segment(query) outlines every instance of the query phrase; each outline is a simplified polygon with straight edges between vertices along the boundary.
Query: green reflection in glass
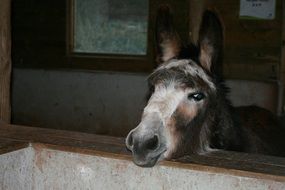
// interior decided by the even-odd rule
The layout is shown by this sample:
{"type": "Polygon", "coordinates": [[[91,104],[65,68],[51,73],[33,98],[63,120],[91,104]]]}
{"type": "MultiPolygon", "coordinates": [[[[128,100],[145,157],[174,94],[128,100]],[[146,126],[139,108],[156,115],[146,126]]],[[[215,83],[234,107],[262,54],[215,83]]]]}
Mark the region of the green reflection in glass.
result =
{"type": "Polygon", "coordinates": [[[74,47],[73,51],[79,53],[91,53],[114,54],[145,55],[146,54],[147,44],[147,40],[148,0],[75,0],[74,13],[74,47]]]}

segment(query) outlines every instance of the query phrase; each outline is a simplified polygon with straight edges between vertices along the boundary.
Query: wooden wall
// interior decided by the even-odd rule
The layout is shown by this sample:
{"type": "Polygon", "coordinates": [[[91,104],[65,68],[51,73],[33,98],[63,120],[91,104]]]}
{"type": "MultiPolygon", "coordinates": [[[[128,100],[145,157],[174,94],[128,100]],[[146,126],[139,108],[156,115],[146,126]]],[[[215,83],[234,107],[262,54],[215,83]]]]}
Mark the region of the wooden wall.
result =
{"type": "Polygon", "coordinates": [[[18,67],[43,68],[59,68],[64,66],[66,42],[66,1],[48,0],[50,1],[25,0],[27,1],[16,0],[12,0],[12,37],[13,49],[12,53],[14,66],[18,67]]]}
{"type": "MultiPolygon", "coordinates": [[[[136,69],[130,69],[126,66],[122,65],[124,61],[121,60],[117,57],[113,57],[111,63],[108,56],[101,56],[96,60],[89,56],[81,59],[77,56],[70,59],[67,52],[71,42],[69,35],[70,33],[70,25],[69,21],[71,16],[70,11],[72,0],[60,1],[55,0],[45,1],[28,0],[24,1],[18,0],[12,0],[12,20],[13,62],[16,67],[25,68],[66,69],[80,69],[95,70],[93,68],[109,70],[124,71],[147,72],[151,72],[155,66],[154,59],[151,62],[152,67],[145,68],[141,66],[136,69]],[[106,68],[107,64],[112,65],[111,68],[106,68]],[[98,66],[94,67],[94,63],[98,66]]],[[[188,34],[188,18],[189,13],[187,8],[190,0],[182,0],[178,1],[170,0],[158,0],[156,1],[149,1],[150,7],[149,22],[150,20],[150,32],[148,44],[153,46],[154,36],[154,22],[157,8],[160,3],[168,3],[173,7],[175,14],[175,23],[181,35],[186,38],[188,34]]],[[[154,47],[150,47],[150,56],[153,56],[154,47]]],[[[135,64],[138,59],[133,59],[131,64],[135,64]]],[[[125,61],[129,61],[128,57],[125,61]]]]}
{"type": "Polygon", "coordinates": [[[278,80],[279,76],[281,55],[281,39],[282,17],[282,11],[281,0],[276,0],[276,15],[274,20],[245,20],[239,18],[239,0],[230,0],[232,1],[222,0],[218,1],[204,0],[200,1],[196,0],[190,0],[190,26],[193,41],[197,40],[197,36],[200,20],[198,15],[201,15],[204,9],[213,9],[221,17],[224,27],[224,35],[225,39],[224,46],[224,73],[227,78],[250,79],[266,81],[271,80],[278,80]]]}
{"type": "MultiPolygon", "coordinates": [[[[230,1],[224,0],[217,1],[205,0],[185,0],[181,1],[167,0],[159,0],[154,3],[151,1],[152,8],[150,16],[154,19],[158,4],[163,3],[167,3],[171,5],[173,9],[175,23],[183,39],[186,40],[188,35],[195,41],[197,38],[202,11],[207,8],[213,9],[218,13],[224,24],[225,44],[224,69],[224,73],[227,78],[252,79],[266,81],[279,79],[280,75],[282,14],[282,0],[276,0],[276,18],[273,20],[243,20],[239,18],[239,0],[234,0],[230,1]],[[189,9],[183,9],[189,5],[189,9]]],[[[15,65],[25,67],[52,67],[56,68],[71,67],[67,63],[66,57],[67,11],[68,10],[66,1],[55,1],[57,0],[44,1],[28,0],[24,2],[19,0],[15,0],[12,5],[13,11],[13,60],[15,65]]]]}

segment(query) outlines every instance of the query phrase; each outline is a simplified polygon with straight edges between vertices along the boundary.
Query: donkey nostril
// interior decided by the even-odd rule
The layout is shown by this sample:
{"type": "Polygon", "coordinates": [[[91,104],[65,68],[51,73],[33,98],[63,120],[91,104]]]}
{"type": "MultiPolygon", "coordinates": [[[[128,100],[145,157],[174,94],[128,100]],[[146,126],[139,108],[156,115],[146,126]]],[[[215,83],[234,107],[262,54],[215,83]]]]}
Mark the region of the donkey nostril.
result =
{"type": "Polygon", "coordinates": [[[151,150],[155,150],[158,146],[159,140],[157,135],[155,135],[155,136],[147,141],[145,147],[147,148],[145,149],[151,150]]]}
{"type": "Polygon", "coordinates": [[[133,146],[133,132],[131,132],[128,136],[126,140],[126,143],[129,149],[130,148],[133,146]]]}

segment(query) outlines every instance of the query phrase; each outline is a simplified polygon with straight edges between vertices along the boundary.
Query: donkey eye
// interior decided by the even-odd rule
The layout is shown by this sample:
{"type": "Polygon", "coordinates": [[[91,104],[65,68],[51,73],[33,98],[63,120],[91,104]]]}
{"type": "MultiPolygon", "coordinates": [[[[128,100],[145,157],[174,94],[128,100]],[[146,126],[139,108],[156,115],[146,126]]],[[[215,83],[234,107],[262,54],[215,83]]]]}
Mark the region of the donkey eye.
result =
{"type": "Polygon", "coordinates": [[[197,102],[200,101],[205,98],[205,95],[204,94],[199,92],[200,93],[193,93],[188,95],[188,99],[191,100],[193,100],[197,102]]]}

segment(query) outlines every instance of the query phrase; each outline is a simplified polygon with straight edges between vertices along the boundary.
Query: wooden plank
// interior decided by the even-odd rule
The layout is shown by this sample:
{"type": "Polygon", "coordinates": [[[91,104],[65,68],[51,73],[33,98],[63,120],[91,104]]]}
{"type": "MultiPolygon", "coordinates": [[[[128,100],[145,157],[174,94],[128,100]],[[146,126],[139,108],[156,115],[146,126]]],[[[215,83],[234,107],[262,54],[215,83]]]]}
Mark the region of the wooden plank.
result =
{"type": "Polygon", "coordinates": [[[118,137],[113,137],[84,133],[67,131],[41,128],[32,127],[28,127],[13,125],[0,124],[0,132],[1,130],[0,138],[14,138],[18,140],[28,141],[35,142],[43,142],[51,144],[57,141],[57,139],[62,140],[70,141],[71,143],[75,141],[81,142],[98,143],[108,144],[112,145],[116,145],[125,147],[124,142],[124,138],[118,137]]]}
{"type": "Polygon", "coordinates": [[[11,30],[10,21],[11,5],[10,7],[11,1],[9,0],[0,1],[0,45],[0,98],[0,120],[2,120],[6,122],[10,122],[11,116],[10,94],[10,79],[12,63],[11,62],[11,30]]]}
{"type": "MultiPolygon", "coordinates": [[[[177,167],[185,169],[186,168],[194,170],[210,172],[215,174],[220,173],[227,175],[232,175],[246,177],[262,179],[267,180],[271,180],[284,182],[285,179],[284,174],[284,167],[273,167],[266,165],[268,164],[263,165],[258,163],[253,164],[250,162],[239,162],[241,161],[236,162],[234,159],[230,161],[222,158],[217,158],[207,157],[199,155],[193,155],[191,156],[184,157],[173,162],[166,161],[166,165],[171,166],[177,167]]],[[[258,158],[256,155],[255,158],[252,155],[251,157],[258,160],[258,158]]],[[[227,153],[228,155],[231,153],[227,153]]],[[[241,155],[243,154],[238,153],[241,155]]]]}
{"type": "Polygon", "coordinates": [[[14,141],[9,139],[0,139],[0,154],[4,154],[10,152],[22,149],[28,147],[29,147],[29,143],[25,142],[14,141]]]}
{"type": "Polygon", "coordinates": [[[232,152],[233,153],[228,152],[218,151],[216,153],[212,153],[201,156],[202,155],[193,155],[185,157],[178,160],[186,163],[192,163],[204,165],[208,165],[218,167],[229,169],[243,170],[248,171],[259,173],[269,173],[275,175],[280,175],[285,176],[285,164],[284,166],[285,159],[281,159],[273,157],[262,156],[262,160],[259,155],[243,154],[232,152]]]}

